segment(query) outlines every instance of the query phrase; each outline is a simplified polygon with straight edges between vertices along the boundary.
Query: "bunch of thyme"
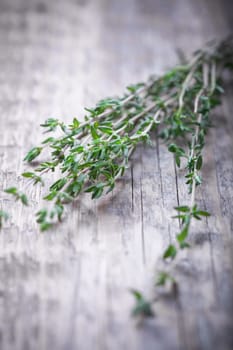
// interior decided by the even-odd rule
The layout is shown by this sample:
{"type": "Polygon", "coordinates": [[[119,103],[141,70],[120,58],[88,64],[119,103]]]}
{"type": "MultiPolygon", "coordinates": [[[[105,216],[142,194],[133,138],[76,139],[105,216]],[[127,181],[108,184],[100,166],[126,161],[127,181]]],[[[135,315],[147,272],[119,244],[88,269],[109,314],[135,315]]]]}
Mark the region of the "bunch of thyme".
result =
{"type": "MultiPolygon", "coordinates": [[[[56,220],[61,221],[64,209],[64,204],[73,201],[83,192],[90,192],[93,199],[98,198],[113,189],[118,178],[123,175],[128,164],[129,158],[139,143],[150,143],[150,133],[160,126],[160,136],[166,141],[169,151],[174,153],[177,166],[180,167],[180,159],[185,158],[187,162],[187,182],[190,187],[191,199],[190,206],[176,208],[179,213],[178,217],[183,221],[183,228],[177,239],[180,245],[184,245],[191,219],[196,218],[206,214],[195,207],[195,188],[202,182],[199,174],[202,164],[202,153],[205,135],[209,126],[209,111],[220,103],[220,95],[223,91],[220,80],[223,68],[232,64],[232,40],[228,39],[218,44],[212,44],[203,49],[196,52],[190,63],[176,67],[160,78],[150,78],[148,82],[129,86],[123,97],[117,98],[107,98],[98,102],[95,108],[91,109],[86,108],[87,114],[82,122],[74,118],[70,125],[66,125],[57,119],[50,118],[40,125],[48,134],[59,128],[62,134],[58,137],[49,137],[43,140],[40,146],[33,147],[23,159],[31,164],[45,149],[50,152],[49,159],[45,162],[40,162],[33,172],[26,172],[21,175],[32,179],[35,184],[39,183],[43,184],[43,178],[48,172],[58,170],[59,178],[49,187],[49,193],[43,198],[52,204],[49,209],[42,209],[36,214],[42,230],[49,229],[56,220]],[[188,153],[179,144],[184,142],[188,144],[188,153]]],[[[164,256],[167,257],[175,254],[174,246],[170,246],[164,256]]]]}
{"type": "MultiPolygon", "coordinates": [[[[71,124],[67,125],[57,119],[51,118],[45,121],[41,126],[47,134],[59,130],[61,135],[47,137],[40,145],[32,148],[27,154],[24,160],[33,164],[35,159],[43,152],[50,155],[47,161],[40,162],[33,171],[24,172],[22,176],[31,179],[34,183],[43,185],[45,176],[50,172],[57,172],[57,180],[51,184],[44,200],[50,203],[49,207],[40,209],[35,215],[42,231],[49,229],[63,218],[65,204],[75,201],[82,192],[90,192],[93,199],[99,198],[104,194],[112,191],[118,178],[123,175],[128,166],[130,157],[138,145],[142,143],[150,144],[150,137],[153,132],[158,129],[159,135],[166,143],[169,151],[173,153],[177,167],[184,166],[187,172],[186,177],[190,198],[190,205],[181,205],[175,208],[177,212],[176,218],[181,221],[181,228],[176,237],[176,242],[168,246],[163,255],[163,259],[174,259],[179,250],[189,246],[187,240],[192,219],[200,220],[204,216],[209,216],[209,213],[198,208],[195,199],[196,188],[202,183],[200,172],[203,162],[203,150],[205,143],[205,136],[210,126],[209,115],[211,110],[221,103],[223,72],[225,68],[233,68],[233,38],[227,38],[219,43],[211,42],[202,49],[195,52],[190,62],[177,66],[159,78],[152,77],[145,83],[128,86],[125,94],[121,97],[107,98],[99,101],[93,109],[86,108],[86,114],[83,121],[74,118],[71,124]]],[[[150,308],[139,292],[133,291],[137,302],[135,314],[142,313],[152,315],[150,308]],[[147,311],[143,311],[143,307],[139,307],[138,303],[146,305],[147,311]]],[[[173,280],[169,273],[161,271],[157,284],[164,285],[169,280],[173,280]]],[[[16,188],[5,190],[27,204],[24,194],[18,192],[16,188]]]]}
{"type": "MultiPolygon", "coordinates": [[[[176,236],[176,242],[168,246],[163,254],[163,259],[172,261],[176,256],[179,250],[190,247],[187,241],[192,220],[201,220],[201,218],[211,216],[208,212],[198,208],[196,201],[196,189],[202,182],[200,171],[203,164],[203,151],[205,144],[205,137],[211,124],[209,117],[211,110],[221,103],[221,95],[224,91],[222,87],[222,82],[223,70],[226,68],[233,69],[233,48],[232,37],[217,44],[211,43],[204,49],[196,52],[192,65],[184,80],[176,101],[177,105],[173,109],[163,120],[163,127],[160,135],[166,142],[168,146],[168,150],[174,154],[176,165],[180,168],[182,157],[185,162],[186,175],[185,176],[190,196],[190,201],[189,205],[180,205],[175,208],[177,215],[173,217],[179,219],[181,223],[181,227],[176,236]]],[[[153,316],[152,301],[146,300],[144,296],[138,291],[132,290],[136,303],[133,312],[133,316],[140,316],[149,317],[153,316]]],[[[171,283],[173,291],[177,292],[177,282],[169,270],[160,271],[157,277],[156,286],[164,286],[167,282],[171,283]]]]}

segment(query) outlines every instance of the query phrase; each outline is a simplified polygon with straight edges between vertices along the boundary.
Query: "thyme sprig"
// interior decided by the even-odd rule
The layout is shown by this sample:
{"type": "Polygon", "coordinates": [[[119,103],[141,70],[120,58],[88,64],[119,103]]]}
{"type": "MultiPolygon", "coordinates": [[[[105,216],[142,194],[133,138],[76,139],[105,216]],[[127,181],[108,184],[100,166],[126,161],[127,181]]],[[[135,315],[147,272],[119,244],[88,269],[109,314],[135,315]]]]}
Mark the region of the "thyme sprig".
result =
{"type": "MultiPolygon", "coordinates": [[[[203,151],[205,144],[205,137],[208,130],[211,125],[209,118],[210,113],[215,107],[221,103],[221,95],[224,91],[221,85],[222,81],[223,68],[233,68],[233,50],[232,39],[229,39],[219,44],[198,52],[199,56],[185,78],[179,97],[178,108],[174,108],[172,112],[168,117],[164,119],[163,126],[160,136],[165,140],[168,146],[168,150],[174,154],[176,164],[178,168],[181,166],[181,158],[186,162],[185,167],[187,172],[185,176],[190,196],[190,201],[189,205],[180,205],[175,208],[177,215],[173,217],[180,220],[181,226],[180,230],[176,236],[176,242],[168,245],[163,254],[163,259],[173,261],[180,249],[191,247],[187,240],[189,235],[192,220],[201,220],[201,218],[211,216],[208,212],[199,208],[196,202],[196,189],[203,182],[200,173],[203,163],[203,151]]],[[[166,265],[164,270],[158,272],[155,285],[157,286],[164,286],[169,283],[172,287],[172,291],[178,292],[178,284],[171,271],[171,265],[166,265]]],[[[140,310],[140,316],[147,316],[146,312],[142,310],[140,301],[134,292],[135,302],[134,310],[140,310]]],[[[148,300],[138,291],[137,291],[147,308],[153,309],[153,305],[156,299],[148,300]]]]}
{"type": "MultiPolygon", "coordinates": [[[[173,218],[178,218],[181,222],[181,231],[177,234],[176,238],[180,248],[190,247],[186,240],[188,236],[191,222],[192,219],[201,220],[202,215],[206,217],[210,215],[208,212],[198,209],[197,205],[195,202],[196,187],[200,185],[202,181],[200,174],[203,162],[203,157],[202,153],[204,146],[204,138],[210,125],[209,120],[209,113],[212,108],[216,106],[220,101],[216,99],[217,94],[215,94],[216,78],[216,70],[211,67],[216,67],[216,63],[210,61],[210,63],[204,61],[202,65],[202,86],[196,95],[193,105],[193,114],[196,120],[194,129],[191,134],[191,140],[188,141],[188,154],[186,154],[184,150],[174,144],[170,144],[168,150],[175,153],[177,166],[180,167],[180,156],[186,158],[187,163],[186,167],[187,171],[186,178],[187,179],[186,183],[189,187],[189,192],[191,196],[189,205],[183,205],[174,208],[179,213],[173,218]]],[[[164,259],[171,257],[173,260],[176,255],[178,249],[173,245],[169,245],[163,255],[164,259]]],[[[180,110],[183,110],[183,102],[180,101],[180,110]]],[[[192,87],[187,84],[186,87],[190,91],[192,87]]],[[[184,95],[184,90],[182,90],[182,94],[184,95]]]]}

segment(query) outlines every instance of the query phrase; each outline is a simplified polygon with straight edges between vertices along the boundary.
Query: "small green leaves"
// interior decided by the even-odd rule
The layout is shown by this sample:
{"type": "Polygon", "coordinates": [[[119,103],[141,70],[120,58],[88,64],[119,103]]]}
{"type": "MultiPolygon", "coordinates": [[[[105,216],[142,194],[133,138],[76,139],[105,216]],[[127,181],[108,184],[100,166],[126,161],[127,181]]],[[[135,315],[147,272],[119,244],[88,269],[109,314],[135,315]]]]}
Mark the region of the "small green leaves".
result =
{"type": "Polygon", "coordinates": [[[3,221],[7,221],[9,217],[8,213],[2,210],[0,210],[0,230],[1,230],[3,225],[3,221]]]}
{"type": "Polygon", "coordinates": [[[47,119],[44,123],[40,125],[41,127],[49,129],[46,131],[49,132],[50,132],[55,130],[60,123],[59,120],[52,118],[48,118],[50,119],[47,119]]]}
{"type": "Polygon", "coordinates": [[[73,124],[71,126],[72,129],[76,129],[79,128],[80,124],[80,122],[76,119],[78,118],[74,118],[73,120],[73,124]]]}
{"type": "Polygon", "coordinates": [[[33,179],[34,183],[35,184],[39,183],[43,184],[43,181],[41,177],[36,174],[32,172],[25,172],[21,174],[23,177],[33,179]]]}
{"type": "Polygon", "coordinates": [[[131,85],[127,86],[127,88],[131,93],[135,93],[146,84],[142,83],[137,83],[139,84],[131,85]]]}
{"type": "Polygon", "coordinates": [[[43,232],[48,230],[52,228],[53,227],[52,223],[50,223],[45,221],[41,223],[40,226],[40,231],[43,232]]]}
{"type": "Polygon", "coordinates": [[[53,172],[58,164],[58,162],[56,161],[52,162],[44,162],[40,163],[39,167],[34,170],[37,172],[39,172],[51,170],[53,172]]]}
{"type": "Polygon", "coordinates": [[[102,195],[104,188],[105,184],[100,182],[95,185],[93,185],[89,187],[84,191],[87,192],[92,192],[92,199],[96,199],[100,197],[102,195]]]}
{"type": "Polygon", "coordinates": [[[42,209],[36,213],[37,218],[37,222],[40,223],[44,222],[47,217],[48,213],[47,209],[42,209]]]}
{"type": "Polygon", "coordinates": [[[206,211],[198,209],[197,206],[198,205],[194,205],[192,209],[192,215],[195,219],[200,220],[201,220],[202,215],[204,217],[209,217],[210,215],[210,213],[206,211]]]}
{"type": "Polygon", "coordinates": [[[85,107],[84,109],[88,112],[89,112],[92,117],[95,117],[97,114],[98,116],[98,114],[95,109],[93,109],[85,107]]]}
{"type": "Polygon", "coordinates": [[[147,317],[154,317],[154,312],[152,308],[152,302],[148,301],[142,294],[142,293],[137,290],[133,289],[132,288],[131,292],[135,299],[135,305],[132,311],[132,316],[135,317],[140,317],[138,316],[147,317]]]}
{"type": "Polygon", "coordinates": [[[39,156],[43,148],[41,147],[35,147],[31,149],[27,154],[24,159],[24,161],[32,162],[35,158],[39,156]]]}
{"type": "Polygon", "coordinates": [[[167,260],[165,259],[171,258],[172,260],[176,257],[177,253],[177,250],[175,246],[171,244],[170,244],[166,250],[165,251],[163,255],[163,259],[164,259],[167,260]]]}
{"type": "Polygon", "coordinates": [[[67,179],[66,178],[62,178],[58,180],[50,186],[50,191],[58,191],[62,189],[67,182],[67,179]]]}
{"type": "Polygon", "coordinates": [[[177,235],[176,237],[177,241],[178,242],[181,249],[188,248],[191,246],[186,242],[187,237],[188,237],[191,220],[193,218],[201,221],[201,217],[207,217],[211,215],[208,212],[201,210],[198,209],[196,203],[192,208],[188,206],[179,206],[174,208],[178,211],[178,215],[174,216],[174,218],[177,218],[181,220],[182,226],[181,230],[180,231],[177,235]]]}
{"type": "Polygon", "coordinates": [[[171,282],[173,283],[171,284],[176,283],[175,279],[168,272],[164,271],[160,271],[157,277],[156,284],[156,286],[165,286],[167,282],[171,282]]]}
{"type": "Polygon", "coordinates": [[[58,201],[57,201],[54,206],[52,213],[52,217],[53,219],[53,215],[57,215],[58,221],[61,221],[62,220],[62,216],[64,211],[64,206],[58,201]]]}
{"type": "Polygon", "coordinates": [[[23,193],[19,191],[18,190],[16,187],[11,187],[9,188],[4,190],[5,192],[14,196],[16,200],[20,200],[21,201],[23,205],[27,206],[28,205],[28,201],[27,196],[23,193]]]}
{"type": "Polygon", "coordinates": [[[175,156],[175,160],[178,167],[180,167],[181,163],[180,158],[182,157],[186,157],[186,155],[184,149],[181,149],[183,148],[177,146],[177,145],[173,143],[168,146],[168,150],[173,153],[174,153],[175,156]]]}
{"type": "Polygon", "coordinates": [[[36,215],[37,219],[37,223],[39,223],[40,227],[40,231],[44,232],[52,228],[53,226],[53,222],[50,220],[54,218],[55,215],[59,216],[58,217],[59,221],[61,221],[61,217],[63,212],[63,206],[58,202],[57,202],[50,212],[46,209],[42,209],[37,212],[36,215]]]}

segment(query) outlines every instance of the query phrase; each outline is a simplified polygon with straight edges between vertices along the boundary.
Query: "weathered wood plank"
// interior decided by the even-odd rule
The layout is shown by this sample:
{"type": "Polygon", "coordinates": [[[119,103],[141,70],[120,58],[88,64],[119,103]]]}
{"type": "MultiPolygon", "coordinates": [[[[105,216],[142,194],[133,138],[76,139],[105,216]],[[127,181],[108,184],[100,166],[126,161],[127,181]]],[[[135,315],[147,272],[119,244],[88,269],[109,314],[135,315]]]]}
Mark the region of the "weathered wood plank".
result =
{"type": "Polygon", "coordinates": [[[38,233],[33,214],[41,204],[42,190],[30,186],[18,176],[24,169],[22,158],[28,148],[41,141],[38,124],[51,115],[68,122],[74,116],[83,114],[83,106],[90,106],[103,96],[121,93],[125,85],[145,79],[152,73],[160,73],[177,62],[176,48],[180,48],[189,54],[212,37],[220,37],[231,30],[230,4],[217,0],[205,1],[180,0],[173,2],[159,0],[99,1],[72,0],[47,2],[23,0],[12,1],[0,0],[0,158],[0,190],[17,182],[22,189],[27,188],[32,206],[28,211],[1,193],[0,205],[12,214],[12,218],[6,225],[0,237],[0,348],[4,350],[51,349],[167,349],[220,349],[227,350],[232,348],[232,212],[232,147],[231,90],[215,117],[217,128],[210,133],[203,177],[207,179],[198,195],[199,204],[212,212],[212,217],[202,224],[194,226],[191,237],[194,247],[191,252],[180,257],[176,271],[177,278],[181,281],[180,293],[177,299],[165,298],[155,305],[156,318],[148,321],[140,328],[136,328],[129,314],[134,301],[127,289],[134,287],[140,289],[150,298],[154,297],[154,282],[156,271],[159,267],[162,250],[174,237],[179,225],[170,219],[173,206],[188,198],[181,172],[176,170],[171,156],[163,145],[155,141],[151,148],[138,150],[134,156],[133,166],[119,182],[113,193],[95,203],[86,195],[71,208],[66,220],[56,231],[43,235],[38,233]]]}

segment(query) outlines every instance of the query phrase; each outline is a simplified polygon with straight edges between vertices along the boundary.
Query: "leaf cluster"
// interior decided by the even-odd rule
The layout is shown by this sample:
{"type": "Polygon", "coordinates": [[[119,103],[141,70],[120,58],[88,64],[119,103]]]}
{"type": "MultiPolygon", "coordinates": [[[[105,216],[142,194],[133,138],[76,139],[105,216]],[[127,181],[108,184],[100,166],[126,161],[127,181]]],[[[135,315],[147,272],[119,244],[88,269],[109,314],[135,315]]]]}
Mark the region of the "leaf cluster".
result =
{"type": "Polygon", "coordinates": [[[14,196],[17,201],[20,200],[23,205],[28,206],[28,199],[25,193],[24,193],[20,191],[15,187],[11,187],[6,189],[5,188],[5,192],[14,196]]]}
{"type": "Polygon", "coordinates": [[[133,289],[132,288],[131,292],[134,297],[135,301],[135,305],[132,311],[132,316],[135,317],[154,317],[154,312],[152,307],[153,303],[145,298],[141,292],[137,290],[133,289]]]}

